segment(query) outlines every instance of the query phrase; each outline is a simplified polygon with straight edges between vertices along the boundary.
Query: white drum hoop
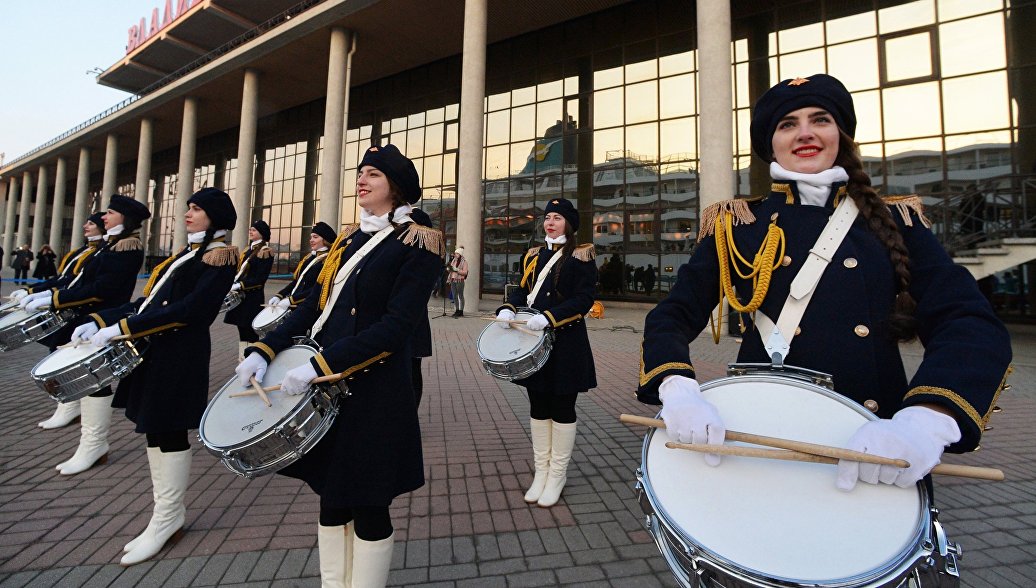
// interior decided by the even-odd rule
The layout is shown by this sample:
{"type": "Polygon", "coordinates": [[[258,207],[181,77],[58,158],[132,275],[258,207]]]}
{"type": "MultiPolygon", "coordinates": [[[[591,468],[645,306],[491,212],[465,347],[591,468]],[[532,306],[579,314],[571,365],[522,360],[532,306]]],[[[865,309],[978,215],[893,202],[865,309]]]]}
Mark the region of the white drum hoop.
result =
{"type": "Polygon", "coordinates": [[[74,313],[64,313],[59,311],[43,310],[32,311],[18,310],[0,316],[0,351],[9,351],[46,337],[60,330],[68,321],[74,313]]]}
{"type": "Polygon", "coordinates": [[[220,308],[219,313],[224,313],[235,308],[243,302],[244,296],[241,292],[236,290],[228,292],[223,301],[220,308]]]}
{"type": "MultiPolygon", "coordinates": [[[[641,466],[637,471],[637,488],[647,527],[680,586],[697,588],[860,587],[901,587],[911,578],[917,586],[930,587],[958,586],[956,556],[960,547],[947,542],[922,482],[913,489],[858,484],[859,493],[897,492],[916,496],[917,505],[912,529],[902,546],[891,550],[889,557],[866,572],[835,578],[798,578],[778,575],[727,557],[708,545],[690,530],[681,527],[673,513],[658,495],[648,460],[657,435],[664,451],[681,452],[681,458],[702,460],[701,455],[664,448],[664,441],[668,438],[664,429],[654,429],[647,433],[642,447],[641,466]]],[[[860,416],[860,423],[878,418],[851,400],[815,383],[815,372],[798,375],[793,367],[776,373],[740,369],[734,373],[742,373],[702,384],[703,395],[715,401],[719,392],[733,384],[783,384],[799,388],[844,406],[860,416]]],[[[724,457],[724,462],[715,470],[702,464],[705,474],[721,471],[739,459],[756,468],[794,464],[792,476],[800,475],[805,468],[825,468],[829,491],[844,494],[834,488],[834,466],[741,458],[724,457]]],[[[693,501],[695,488],[702,489],[702,480],[688,479],[682,500],[693,501]]],[[[853,549],[852,529],[846,529],[845,548],[853,549]]],[[[791,437],[764,430],[750,430],[756,434],[791,437]]],[[[795,538],[798,530],[790,530],[784,535],[790,540],[795,538]]],[[[765,485],[767,494],[776,491],[772,482],[765,485]]],[[[735,420],[727,423],[732,429],[741,430],[735,420]]],[[[730,517],[726,524],[737,527],[739,522],[730,517]]],[[[664,467],[658,474],[673,472],[673,467],[664,467]]],[[[700,502],[714,509],[717,505],[710,502],[700,502]]],[[[759,529],[766,521],[760,520],[755,528],[759,529]]],[[[671,502],[674,509],[685,506],[671,502]]],[[[795,437],[808,442],[812,439],[795,437]]]]}
{"type": "Polygon", "coordinates": [[[282,324],[287,318],[291,311],[291,307],[274,306],[267,306],[260,311],[252,321],[252,329],[257,333],[260,338],[273,331],[282,324]]]}
{"type": "Polygon", "coordinates": [[[98,391],[103,387],[113,384],[115,380],[123,378],[143,362],[143,355],[148,345],[145,338],[134,341],[125,340],[112,342],[99,349],[88,343],[81,344],[82,351],[77,353],[68,348],[57,350],[38,362],[30,372],[31,377],[36,384],[58,402],[63,403],[73,402],[98,391]],[[55,364],[55,360],[59,360],[61,355],[77,356],[75,362],[63,364],[55,364]]]}
{"type": "MultiPolygon", "coordinates": [[[[504,329],[495,323],[490,323],[479,335],[476,346],[482,365],[487,374],[502,380],[511,381],[527,378],[544,367],[549,359],[555,336],[552,330],[546,330],[535,332],[536,337],[516,329],[504,329]]],[[[531,308],[522,307],[517,309],[515,320],[526,320],[543,313],[531,308]]]]}

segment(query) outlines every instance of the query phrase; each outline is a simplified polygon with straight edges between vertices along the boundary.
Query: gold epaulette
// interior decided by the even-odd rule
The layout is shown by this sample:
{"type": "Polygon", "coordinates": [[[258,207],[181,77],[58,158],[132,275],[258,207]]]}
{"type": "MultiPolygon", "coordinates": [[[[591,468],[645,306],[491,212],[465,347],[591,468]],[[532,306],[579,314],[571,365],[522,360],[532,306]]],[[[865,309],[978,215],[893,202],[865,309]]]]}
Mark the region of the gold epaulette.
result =
{"type": "Polygon", "coordinates": [[[360,226],[358,222],[352,224],[344,225],[342,229],[339,233],[331,247],[330,250],[334,249],[336,245],[346,240],[360,230],[360,226]]]}
{"type": "Polygon", "coordinates": [[[143,250],[143,242],[137,237],[131,236],[118,240],[111,248],[112,250],[118,252],[143,250]]]}
{"type": "Polygon", "coordinates": [[[226,246],[224,247],[217,247],[207,251],[203,254],[202,259],[203,263],[215,267],[232,266],[236,266],[239,253],[237,246],[226,246]]]}
{"type": "Polygon", "coordinates": [[[411,223],[399,237],[403,244],[425,249],[438,256],[443,257],[445,246],[443,236],[439,230],[423,226],[416,223],[411,223]]]}
{"type": "Polygon", "coordinates": [[[733,226],[751,224],[755,222],[756,218],[749,208],[750,199],[736,198],[715,203],[704,209],[700,217],[700,225],[697,242],[708,236],[713,235],[715,231],[715,224],[721,213],[730,213],[733,217],[732,222],[733,226]]]}
{"type": "Polygon", "coordinates": [[[596,258],[595,248],[593,244],[591,243],[577,246],[573,252],[572,256],[579,261],[590,262],[596,258]]]}
{"type": "Polygon", "coordinates": [[[924,227],[931,228],[931,223],[924,213],[924,206],[922,198],[917,195],[894,195],[882,197],[886,205],[891,209],[898,211],[906,226],[913,226],[913,221],[910,214],[911,210],[917,215],[924,227]]]}
{"type": "Polygon", "coordinates": [[[525,259],[536,259],[539,253],[543,246],[535,246],[528,249],[525,255],[525,259]]]}
{"type": "Polygon", "coordinates": [[[261,259],[268,259],[273,256],[272,251],[269,246],[264,245],[260,249],[256,254],[256,258],[261,259]]]}

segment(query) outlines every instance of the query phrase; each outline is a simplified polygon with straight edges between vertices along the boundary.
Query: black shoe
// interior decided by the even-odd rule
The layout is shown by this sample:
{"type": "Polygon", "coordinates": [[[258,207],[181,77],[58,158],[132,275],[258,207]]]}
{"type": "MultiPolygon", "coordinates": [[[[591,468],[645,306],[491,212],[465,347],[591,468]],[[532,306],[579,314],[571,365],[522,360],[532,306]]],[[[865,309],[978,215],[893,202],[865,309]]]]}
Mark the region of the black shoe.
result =
{"type": "Polygon", "coordinates": [[[463,318],[463,311],[459,310],[458,310],[455,315],[458,318],[463,318]]]}

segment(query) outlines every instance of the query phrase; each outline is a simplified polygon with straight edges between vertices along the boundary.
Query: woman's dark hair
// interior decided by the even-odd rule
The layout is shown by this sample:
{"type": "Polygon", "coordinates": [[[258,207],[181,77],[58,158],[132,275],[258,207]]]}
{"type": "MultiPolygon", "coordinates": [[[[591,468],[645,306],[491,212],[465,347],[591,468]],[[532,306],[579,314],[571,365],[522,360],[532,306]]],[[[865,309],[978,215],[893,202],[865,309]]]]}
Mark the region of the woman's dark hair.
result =
{"type": "Polygon", "coordinates": [[[570,223],[566,219],[564,233],[567,242],[562,247],[561,252],[562,258],[558,260],[556,266],[558,269],[554,274],[554,283],[556,288],[561,273],[560,268],[565,263],[565,257],[571,256],[578,243],[576,233],[570,223]]]}
{"type": "Polygon", "coordinates": [[[864,170],[857,143],[843,131],[839,130],[839,152],[835,162],[846,170],[848,177],[847,192],[853,199],[870,229],[887,248],[897,278],[897,294],[894,308],[888,318],[890,334],[897,340],[906,341],[914,339],[917,333],[917,322],[914,314],[916,303],[909,292],[911,278],[909,252],[889,209],[871,185],[871,180],[864,170]]]}
{"type": "Polygon", "coordinates": [[[395,210],[401,206],[410,205],[404,197],[401,188],[391,179],[386,174],[385,177],[388,183],[390,193],[392,210],[389,215],[389,220],[391,221],[395,210]]]}

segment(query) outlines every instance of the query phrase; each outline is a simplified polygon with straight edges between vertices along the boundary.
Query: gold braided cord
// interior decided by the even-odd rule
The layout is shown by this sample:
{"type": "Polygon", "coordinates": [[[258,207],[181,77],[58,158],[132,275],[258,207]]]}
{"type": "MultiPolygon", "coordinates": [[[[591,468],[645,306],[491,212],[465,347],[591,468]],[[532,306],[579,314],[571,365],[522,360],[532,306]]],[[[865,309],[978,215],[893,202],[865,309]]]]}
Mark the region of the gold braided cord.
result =
{"type": "Polygon", "coordinates": [[[162,262],[152,270],[151,275],[148,280],[143,291],[143,296],[146,297],[151,293],[151,291],[158,279],[168,266],[177,258],[176,253],[162,262]]]}
{"type": "Polygon", "coordinates": [[[340,265],[342,256],[346,248],[345,246],[340,246],[343,239],[355,232],[343,230],[338,234],[327,255],[320,273],[318,274],[317,281],[322,286],[319,301],[319,309],[324,310],[331,291],[334,276],[336,275],[340,265]]]}
{"type": "Polygon", "coordinates": [[[737,248],[733,236],[733,215],[728,212],[717,217],[715,221],[715,238],[720,276],[720,287],[717,312],[718,317],[709,316],[714,340],[718,343],[723,324],[722,307],[724,298],[728,299],[731,308],[736,312],[753,313],[759,309],[768,291],[773,271],[779,267],[785,252],[785,233],[776,223],[776,218],[772,220],[764,240],[751,262],[747,261],[737,248]],[[744,306],[739,302],[732,282],[730,270],[731,265],[739,277],[746,279],[751,278],[753,291],[751,299],[744,306]],[[739,263],[746,266],[744,271],[740,268],[739,263]],[[733,252],[735,259],[731,259],[730,252],[733,252]]]}

